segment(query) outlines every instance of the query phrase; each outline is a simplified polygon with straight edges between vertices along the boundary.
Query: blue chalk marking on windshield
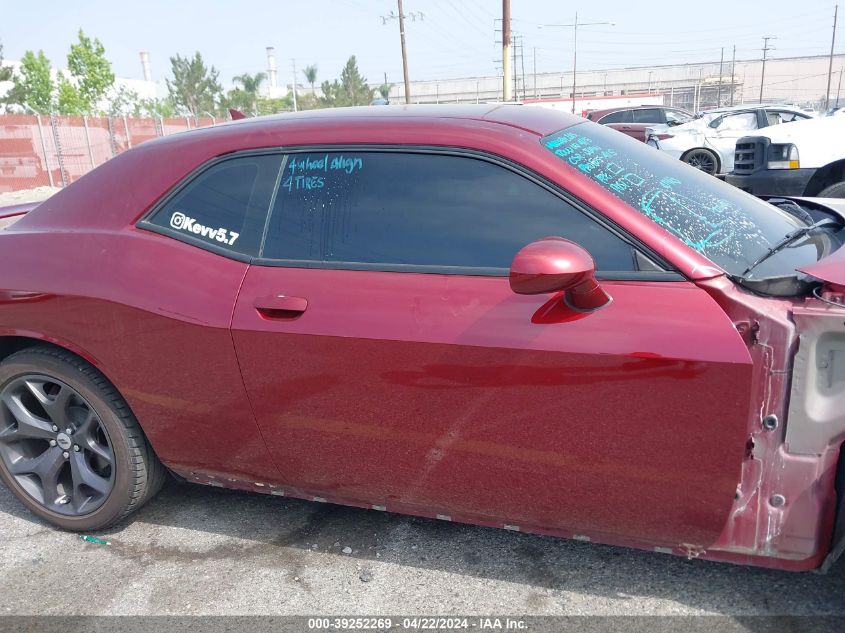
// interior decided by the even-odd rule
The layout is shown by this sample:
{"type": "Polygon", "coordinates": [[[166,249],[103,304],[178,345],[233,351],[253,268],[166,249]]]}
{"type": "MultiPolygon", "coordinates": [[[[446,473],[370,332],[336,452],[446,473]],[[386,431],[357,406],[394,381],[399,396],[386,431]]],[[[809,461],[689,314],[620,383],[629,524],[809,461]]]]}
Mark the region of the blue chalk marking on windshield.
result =
{"type": "Polygon", "coordinates": [[[736,242],[757,237],[752,230],[748,235],[737,235],[737,228],[754,228],[743,226],[737,219],[741,212],[737,205],[685,184],[681,179],[667,176],[661,177],[613,148],[603,146],[592,137],[572,131],[565,131],[544,140],[544,145],[558,157],[642,212],[646,216],[675,235],[692,248],[702,253],[715,248],[736,248],[736,242]]]}

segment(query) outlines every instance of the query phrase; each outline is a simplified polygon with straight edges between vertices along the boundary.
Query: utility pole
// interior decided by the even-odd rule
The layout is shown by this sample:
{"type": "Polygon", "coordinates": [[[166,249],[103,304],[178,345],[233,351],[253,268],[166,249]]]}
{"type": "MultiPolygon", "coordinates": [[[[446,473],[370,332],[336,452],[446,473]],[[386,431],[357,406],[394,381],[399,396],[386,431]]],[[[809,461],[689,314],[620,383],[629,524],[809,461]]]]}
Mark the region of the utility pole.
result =
{"type": "Polygon", "coordinates": [[[411,17],[412,21],[416,21],[418,16],[422,21],[425,15],[421,12],[412,12],[408,15],[404,14],[402,0],[397,0],[398,11],[398,15],[394,14],[392,10],[387,16],[381,16],[382,24],[386,25],[388,21],[396,19],[399,24],[401,48],[403,67],[403,73],[405,93],[405,103],[410,105],[411,101],[410,81],[409,76],[405,31],[405,17],[411,17]]]}
{"type": "Polygon", "coordinates": [[[519,42],[519,62],[522,67],[522,100],[525,101],[525,38],[520,35],[519,42]]]}
{"type": "Polygon", "coordinates": [[[721,107],[722,82],[723,72],[724,50],[724,46],[721,49],[720,63],[719,78],[717,95],[717,99],[716,108],[721,107]]]}
{"type": "Polygon", "coordinates": [[[574,114],[576,110],[577,68],[577,34],[578,26],[585,26],[604,25],[615,26],[615,22],[601,22],[579,23],[576,11],[574,24],[557,24],[539,25],[538,28],[551,27],[556,27],[573,28],[573,69],[572,92],[572,113],[574,114]]]}
{"type": "Polygon", "coordinates": [[[517,36],[512,36],[512,43],[511,47],[512,53],[513,88],[512,89],[512,98],[518,100],[519,98],[519,94],[518,75],[516,58],[517,42],[517,36]]]}
{"type": "Polygon", "coordinates": [[[839,107],[840,94],[842,82],[842,76],[843,72],[842,68],[840,68],[839,79],[837,90],[837,94],[836,98],[835,107],[839,107]]]}
{"type": "Polygon", "coordinates": [[[731,78],[730,101],[730,105],[733,106],[734,105],[735,83],[735,65],[736,51],[736,47],[737,46],[733,45],[733,50],[731,68],[731,78]]]}
{"type": "Polygon", "coordinates": [[[576,11],[573,27],[573,74],[572,97],[572,113],[575,114],[576,110],[576,84],[577,62],[577,39],[578,15],[576,11]]]}
{"type": "Polygon", "coordinates": [[[511,29],[510,0],[503,0],[502,17],[502,54],[503,76],[503,101],[507,102],[512,100],[511,67],[511,57],[510,53],[511,41],[511,29]]]}
{"type": "Polygon", "coordinates": [[[296,59],[292,58],[293,78],[292,88],[293,102],[294,112],[298,111],[297,98],[297,82],[296,65],[295,60],[296,59]]]}
{"type": "Polygon", "coordinates": [[[533,75],[534,99],[538,99],[537,77],[536,54],[536,45],[533,48],[533,75]]]}
{"type": "Polygon", "coordinates": [[[765,69],[767,57],[767,52],[775,49],[768,47],[768,41],[771,39],[776,39],[775,37],[767,36],[763,37],[764,45],[762,49],[763,55],[762,61],[761,78],[761,83],[758,103],[762,104],[763,100],[764,81],[765,73],[765,69]]]}
{"type": "Polygon", "coordinates": [[[838,12],[838,3],[835,7],[832,36],[830,53],[829,64],[829,68],[827,82],[827,89],[825,95],[825,112],[829,109],[830,92],[833,61],[836,29],[838,12]]]}
{"type": "Polygon", "coordinates": [[[398,16],[400,31],[401,48],[403,65],[403,70],[405,93],[405,103],[410,105],[411,99],[408,66],[404,21],[404,15],[403,11],[402,0],[398,0],[398,16]]]}

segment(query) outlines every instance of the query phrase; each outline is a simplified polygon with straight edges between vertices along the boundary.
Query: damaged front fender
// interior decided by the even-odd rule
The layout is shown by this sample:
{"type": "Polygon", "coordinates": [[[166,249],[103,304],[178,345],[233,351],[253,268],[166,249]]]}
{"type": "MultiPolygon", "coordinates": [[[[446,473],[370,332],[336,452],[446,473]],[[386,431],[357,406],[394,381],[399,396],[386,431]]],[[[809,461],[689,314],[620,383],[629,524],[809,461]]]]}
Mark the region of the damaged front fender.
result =
{"type": "Polygon", "coordinates": [[[700,282],[724,308],[746,340],[755,365],[754,390],[748,425],[748,444],[733,508],[720,538],[703,552],[704,557],[737,562],[751,562],[792,569],[812,569],[820,566],[830,550],[837,499],[835,481],[840,448],[845,436],[845,309],[812,298],[799,300],[763,298],[748,294],[723,277],[700,282]]]}

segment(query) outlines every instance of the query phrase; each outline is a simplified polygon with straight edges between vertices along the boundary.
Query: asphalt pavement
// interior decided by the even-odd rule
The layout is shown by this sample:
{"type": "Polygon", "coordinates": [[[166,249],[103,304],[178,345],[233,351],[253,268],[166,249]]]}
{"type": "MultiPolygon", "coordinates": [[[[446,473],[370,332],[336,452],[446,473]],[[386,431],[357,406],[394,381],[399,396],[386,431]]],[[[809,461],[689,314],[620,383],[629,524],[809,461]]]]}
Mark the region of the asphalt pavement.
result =
{"type": "Polygon", "coordinates": [[[36,615],[167,614],[289,615],[344,614],[654,615],[709,614],[845,615],[845,565],[839,564],[827,575],[771,571],[425,519],[172,482],[154,500],[126,522],[98,536],[110,544],[94,544],[48,526],[27,512],[5,488],[0,487],[0,614],[36,615]]]}

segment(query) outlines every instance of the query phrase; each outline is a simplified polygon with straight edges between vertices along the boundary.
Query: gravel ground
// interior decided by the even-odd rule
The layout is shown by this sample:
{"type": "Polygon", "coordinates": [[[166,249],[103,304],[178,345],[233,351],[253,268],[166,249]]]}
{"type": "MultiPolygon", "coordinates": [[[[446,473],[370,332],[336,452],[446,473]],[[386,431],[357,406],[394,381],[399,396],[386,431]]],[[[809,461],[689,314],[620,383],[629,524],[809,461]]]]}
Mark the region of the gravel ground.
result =
{"type": "Polygon", "coordinates": [[[263,614],[286,615],[344,614],[655,615],[710,614],[845,615],[845,565],[839,564],[828,576],[770,571],[437,521],[172,482],[130,521],[100,536],[111,543],[102,546],[82,541],[78,535],[53,530],[28,513],[4,487],[0,493],[0,613],[28,615],[169,614],[263,614]],[[87,587],[87,600],[68,587],[87,587]]]}
{"type": "Polygon", "coordinates": [[[60,190],[60,188],[45,186],[28,190],[24,190],[11,192],[0,192],[0,207],[44,200],[60,190]]]}

